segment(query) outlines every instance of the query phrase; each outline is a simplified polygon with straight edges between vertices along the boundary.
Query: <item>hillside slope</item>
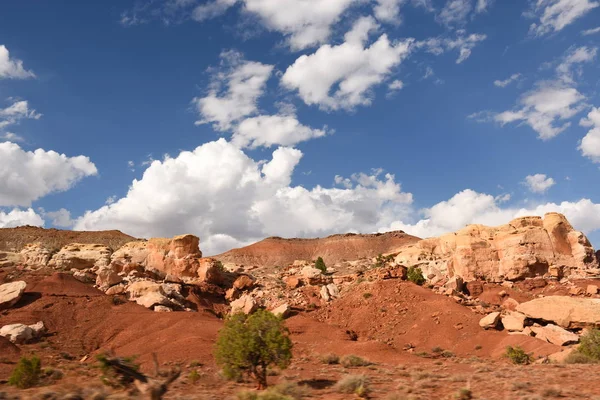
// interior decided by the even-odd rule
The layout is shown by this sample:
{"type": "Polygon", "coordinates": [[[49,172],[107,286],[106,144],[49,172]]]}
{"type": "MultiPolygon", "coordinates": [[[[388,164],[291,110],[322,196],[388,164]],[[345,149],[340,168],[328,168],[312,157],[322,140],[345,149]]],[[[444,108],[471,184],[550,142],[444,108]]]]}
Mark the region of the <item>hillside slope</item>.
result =
{"type": "Polygon", "coordinates": [[[295,260],[313,260],[320,256],[324,259],[326,264],[331,265],[341,261],[355,260],[363,258],[368,258],[387,253],[393,250],[419,241],[419,238],[407,234],[402,231],[394,231],[380,234],[339,234],[323,238],[309,239],[286,239],[275,237],[271,237],[251,245],[223,253],[214,257],[222,262],[247,265],[266,266],[282,266],[291,264],[295,260]]]}

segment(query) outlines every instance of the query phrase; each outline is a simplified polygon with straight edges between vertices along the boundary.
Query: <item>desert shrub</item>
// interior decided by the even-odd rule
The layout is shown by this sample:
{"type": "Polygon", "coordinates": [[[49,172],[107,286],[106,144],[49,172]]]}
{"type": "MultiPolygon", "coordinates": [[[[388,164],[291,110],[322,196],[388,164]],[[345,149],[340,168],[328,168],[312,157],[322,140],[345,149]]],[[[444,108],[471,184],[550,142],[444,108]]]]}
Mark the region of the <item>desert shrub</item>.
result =
{"type": "Polygon", "coordinates": [[[597,361],[577,351],[574,351],[566,357],[564,361],[565,364],[592,364],[597,363],[597,361]]]}
{"type": "Polygon", "coordinates": [[[372,364],[371,362],[360,357],[355,355],[346,355],[341,358],[340,362],[345,368],[352,367],[368,366],[372,364]]]}
{"type": "Polygon", "coordinates": [[[372,297],[372,293],[368,292],[364,292],[366,293],[363,293],[363,298],[368,299],[372,297]]]}
{"type": "Polygon", "coordinates": [[[563,397],[562,392],[560,389],[554,388],[547,388],[542,391],[542,396],[545,397],[563,397]]]}
{"type": "Polygon", "coordinates": [[[532,356],[524,351],[521,347],[517,346],[513,347],[511,346],[507,346],[504,356],[510,360],[514,364],[529,364],[532,360],[532,356]]]}
{"type": "MultiPolygon", "coordinates": [[[[117,369],[116,370],[109,361],[109,357],[105,354],[99,354],[96,358],[99,364],[102,374],[100,378],[105,385],[115,388],[126,388],[132,385],[134,380],[132,376],[123,373],[117,369]]],[[[135,361],[135,356],[130,357],[124,357],[119,359],[120,364],[126,368],[135,371],[139,371],[140,366],[135,361]]]]}
{"type": "Polygon", "coordinates": [[[577,352],[593,360],[600,361],[600,329],[593,329],[584,334],[580,339],[580,344],[576,351],[577,352]]]}
{"type": "Polygon", "coordinates": [[[194,384],[199,380],[201,376],[200,375],[196,369],[195,369],[191,371],[188,376],[188,380],[193,384],[194,384]]]}
{"type": "Polygon", "coordinates": [[[438,353],[442,353],[444,350],[444,349],[438,346],[431,348],[431,350],[432,352],[438,354],[438,353]]]}
{"type": "Polygon", "coordinates": [[[307,396],[308,396],[308,390],[304,387],[291,382],[285,382],[269,388],[266,390],[261,392],[251,391],[242,391],[237,393],[236,396],[238,400],[299,400],[307,396]]]}
{"type": "Polygon", "coordinates": [[[339,364],[340,360],[340,357],[332,352],[321,357],[321,359],[322,363],[330,365],[337,364],[339,364]]]}
{"type": "Polygon", "coordinates": [[[419,268],[413,266],[409,268],[407,272],[407,276],[408,280],[418,285],[421,285],[426,282],[422,272],[423,271],[419,268]]]}
{"type": "Polygon", "coordinates": [[[292,343],[289,337],[289,332],[285,327],[282,319],[265,310],[260,310],[250,316],[240,313],[230,316],[221,330],[217,339],[215,357],[218,364],[222,367],[225,377],[232,379],[238,379],[245,374],[256,380],[260,389],[267,387],[267,367],[274,366],[284,370],[289,365],[292,357],[292,343]]]}
{"type": "Polygon", "coordinates": [[[315,268],[320,270],[322,273],[326,273],[327,269],[327,268],[322,258],[323,257],[318,257],[315,263],[315,268]]]}
{"type": "Polygon", "coordinates": [[[473,399],[473,396],[471,390],[466,388],[461,388],[455,395],[455,399],[458,400],[469,400],[473,399]]]}
{"type": "Polygon", "coordinates": [[[339,393],[350,394],[354,394],[360,397],[364,397],[367,396],[370,390],[369,382],[367,377],[363,375],[347,375],[340,380],[336,383],[335,388],[339,393]]]}
{"type": "Polygon", "coordinates": [[[31,358],[21,357],[17,365],[10,375],[8,382],[9,384],[22,389],[33,387],[39,382],[42,370],[41,369],[41,362],[40,358],[36,356],[32,356],[31,358]]]}

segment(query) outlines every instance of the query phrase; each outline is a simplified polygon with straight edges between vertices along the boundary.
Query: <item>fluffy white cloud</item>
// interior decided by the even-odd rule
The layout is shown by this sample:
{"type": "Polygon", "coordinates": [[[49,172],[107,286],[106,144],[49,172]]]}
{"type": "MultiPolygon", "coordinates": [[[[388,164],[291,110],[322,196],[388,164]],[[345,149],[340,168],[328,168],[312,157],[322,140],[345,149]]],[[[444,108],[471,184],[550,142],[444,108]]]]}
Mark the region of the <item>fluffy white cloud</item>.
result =
{"type": "Polygon", "coordinates": [[[405,0],[376,0],[374,7],[374,14],[377,19],[383,22],[394,23],[400,22],[400,8],[403,3],[405,3],[405,0]]]}
{"type": "Polygon", "coordinates": [[[192,99],[202,117],[196,124],[212,123],[214,128],[221,131],[230,129],[234,123],[245,117],[257,113],[257,100],[263,93],[266,83],[272,72],[273,66],[255,62],[243,60],[240,54],[236,52],[226,52],[221,55],[225,70],[215,75],[208,96],[192,99]]]}
{"type": "Polygon", "coordinates": [[[322,129],[314,129],[301,124],[294,115],[262,115],[243,120],[236,129],[232,137],[232,143],[242,148],[248,147],[255,148],[260,146],[269,147],[275,145],[292,146],[304,141],[324,136],[328,133],[326,127],[322,129]]]}
{"type": "Polygon", "coordinates": [[[577,89],[565,86],[559,82],[540,82],[536,88],[524,94],[519,101],[521,108],[516,110],[503,112],[495,115],[494,119],[503,125],[513,122],[522,121],[528,125],[538,133],[538,137],[543,140],[547,140],[556,136],[572,125],[570,122],[564,122],[558,126],[559,121],[568,120],[583,110],[585,106],[582,102],[585,98],[577,89]]]}
{"type": "Polygon", "coordinates": [[[508,78],[504,80],[495,80],[494,83],[495,86],[503,88],[507,86],[521,77],[521,73],[515,73],[508,78]]]}
{"type": "Polygon", "coordinates": [[[17,124],[23,119],[39,119],[42,115],[36,112],[36,110],[30,109],[27,101],[21,100],[23,101],[16,101],[8,107],[0,110],[0,130],[1,130],[11,125],[17,124]]]}
{"type": "Polygon", "coordinates": [[[400,90],[404,87],[404,83],[400,80],[394,80],[388,85],[388,89],[391,91],[396,91],[400,90]]]}
{"type": "Polygon", "coordinates": [[[23,62],[17,59],[11,58],[8,50],[5,45],[0,45],[0,79],[10,78],[15,79],[23,79],[32,78],[36,76],[32,71],[26,70],[23,66],[23,62]]]}
{"type": "Polygon", "coordinates": [[[600,108],[593,108],[588,114],[587,118],[583,118],[580,122],[581,127],[582,126],[591,128],[581,141],[579,148],[583,156],[587,157],[596,163],[600,163],[600,108]]]}
{"type": "Polygon", "coordinates": [[[589,233],[600,229],[600,204],[596,204],[588,199],[582,199],[576,202],[547,203],[528,208],[502,207],[503,198],[481,193],[468,189],[458,193],[448,200],[440,202],[432,207],[421,210],[422,219],[413,223],[405,223],[401,221],[396,221],[384,228],[380,229],[381,232],[392,230],[403,230],[408,233],[422,238],[436,236],[458,230],[469,224],[482,224],[490,226],[505,224],[515,218],[525,216],[541,216],[549,212],[558,212],[564,214],[575,228],[585,233],[589,233]]]}
{"type": "Polygon", "coordinates": [[[355,23],[353,27],[345,36],[345,42],[337,46],[325,45],[321,46],[314,54],[300,56],[286,71],[281,81],[284,86],[293,90],[298,90],[300,96],[306,104],[311,105],[315,104],[326,110],[345,109],[351,109],[360,105],[369,105],[372,100],[370,90],[384,80],[394,67],[398,65],[409,54],[413,40],[409,39],[396,43],[391,43],[386,34],[381,35],[377,41],[366,47],[370,32],[377,29],[378,25],[372,17],[362,17],[355,23]]]}
{"type": "Polygon", "coordinates": [[[192,14],[193,19],[200,22],[209,19],[216,17],[222,14],[239,1],[237,0],[214,0],[197,6],[193,9],[192,14]]]}
{"type": "Polygon", "coordinates": [[[424,48],[429,52],[436,55],[440,55],[447,51],[458,50],[459,52],[459,56],[456,61],[457,64],[461,63],[467,59],[471,54],[474,47],[480,42],[484,41],[488,37],[484,34],[471,34],[467,35],[465,30],[456,30],[456,38],[442,37],[432,38],[422,41],[416,43],[416,46],[424,48]]]}
{"type": "Polygon", "coordinates": [[[493,4],[495,0],[477,0],[475,11],[477,13],[483,13],[487,11],[489,7],[493,4]]]}
{"type": "Polygon", "coordinates": [[[0,144],[0,206],[29,206],[31,202],[50,193],[64,191],[69,189],[84,177],[97,174],[97,170],[94,164],[85,156],[70,157],[56,152],[39,149],[32,151],[25,151],[15,143],[5,142],[0,144]]]}
{"type": "Polygon", "coordinates": [[[595,27],[597,28],[593,28],[582,31],[582,35],[586,36],[595,34],[600,33],[600,27],[595,27]]]}
{"type": "Polygon", "coordinates": [[[533,175],[528,175],[524,180],[523,184],[527,186],[530,191],[534,193],[544,193],[551,187],[555,185],[554,178],[548,177],[544,174],[535,174],[533,175]]]}
{"type": "Polygon", "coordinates": [[[4,133],[0,133],[0,141],[22,142],[26,140],[21,136],[11,132],[2,132],[4,133]]]}
{"type": "Polygon", "coordinates": [[[73,226],[75,222],[71,217],[71,212],[63,208],[56,211],[45,212],[43,217],[47,217],[51,219],[52,225],[62,228],[69,228],[73,226]]]}
{"type": "Polygon", "coordinates": [[[589,0],[532,0],[532,9],[530,14],[540,21],[531,24],[530,29],[531,34],[537,36],[542,36],[554,32],[560,31],[568,25],[600,5],[599,1],[589,0]]]}
{"type": "Polygon", "coordinates": [[[291,236],[315,236],[348,231],[373,232],[407,213],[413,196],[403,192],[393,176],[377,170],[370,174],[357,174],[347,179],[348,185],[341,188],[325,188],[318,186],[310,190],[299,186],[290,186],[292,174],[302,155],[299,150],[283,147],[274,151],[271,160],[258,162],[251,159],[236,146],[224,139],[202,145],[190,152],[183,152],[176,157],[152,162],[140,180],[134,180],[126,196],[97,210],[87,212],[76,223],[75,229],[119,229],[139,237],[168,236],[188,232],[200,235],[202,251],[211,254],[272,235],[291,236]]]}
{"type": "Polygon", "coordinates": [[[42,217],[36,213],[33,209],[29,208],[30,209],[24,210],[14,209],[8,212],[2,211],[0,209],[0,228],[10,228],[25,225],[44,226],[44,221],[42,217]]]}

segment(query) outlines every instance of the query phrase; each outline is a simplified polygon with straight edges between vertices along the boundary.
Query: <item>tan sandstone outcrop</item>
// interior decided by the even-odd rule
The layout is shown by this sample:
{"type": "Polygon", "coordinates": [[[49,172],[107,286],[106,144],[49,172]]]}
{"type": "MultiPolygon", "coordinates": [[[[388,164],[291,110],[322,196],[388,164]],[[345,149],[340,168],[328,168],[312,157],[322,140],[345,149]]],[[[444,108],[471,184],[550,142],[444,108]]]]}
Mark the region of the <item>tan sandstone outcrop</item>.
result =
{"type": "Polygon", "coordinates": [[[11,307],[19,301],[23,294],[27,285],[25,281],[17,281],[13,282],[7,283],[0,285],[0,310],[6,309],[11,307]]]}
{"type": "Polygon", "coordinates": [[[406,247],[399,249],[395,260],[397,264],[420,267],[426,277],[432,276],[447,277],[460,276],[466,281],[481,279],[496,282],[507,280],[517,280],[546,274],[558,276],[575,274],[585,275],[586,271],[597,273],[598,263],[592,246],[584,234],[575,230],[561,213],[548,213],[543,217],[527,217],[517,218],[505,225],[490,227],[482,225],[470,225],[456,232],[433,238],[425,239],[406,247]]]}
{"type": "Polygon", "coordinates": [[[532,319],[536,319],[553,322],[562,327],[568,329],[579,328],[587,326],[600,326],[600,299],[583,298],[579,298],[563,296],[548,296],[522,303],[517,306],[517,311],[532,319]]]}
{"type": "Polygon", "coordinates": [[[52,251],[41,244],[37,243],[32,243],[24,246],[20,253],[22,260],[22,264],[26,266],[33,267],[40,267],[48,265],[48,264],[52,257],[52,251]]]}
{"type": "Polygon", "coordinates": [[[22,258],[20,254],[19,253],[9,252],[2,252],[4,251],[0,252],[0,268],[7,267],[11,267],[19,264],[22,262],[22,258]]]}
{"type": "Polygon", "coordinates": [[[63,247],[59,252],[53,255],[48,265],[58,269],[63,269],[67,270],[74,269],[83,269],[104,267],[109,265],[112,251],[109,247],[101,244],[85,244],[73,243],[63,247]]]}

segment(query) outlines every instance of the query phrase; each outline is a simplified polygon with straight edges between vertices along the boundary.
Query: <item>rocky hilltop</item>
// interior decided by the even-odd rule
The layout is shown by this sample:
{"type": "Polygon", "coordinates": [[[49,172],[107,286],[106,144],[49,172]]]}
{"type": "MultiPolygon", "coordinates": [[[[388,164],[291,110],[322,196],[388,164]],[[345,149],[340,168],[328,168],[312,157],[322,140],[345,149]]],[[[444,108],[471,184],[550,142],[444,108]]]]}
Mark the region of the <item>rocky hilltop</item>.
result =
{"type": "Polygon", "coordinates": [[[410,245],[398,248],[392,253],[396,254],[395,262],[402,265],[419,266],[429,280],[457,276],[467,281],[478,279],[495,282],[506,280],[516,280],[548,274],[557,278],[572,275],[598,274],[598,261],[592,245],[583,233],[575,230],[563,215],[558,213],[548,213],[543,217],[524,217],[515,219],[507,224],[496,227],[490,227],[482,225],[470,225],[456,232],[433,238],[425,239],[410,245]]]}
{"type": "Polygon", "coordinates": [[[393,250],[419,241],[419,238],[407,234],[402,231],[395,231],[386,233],[370,234],[339,234],[323,238],[307,239],[287,239],[276,237],[268,238],[246,247],[231,250],[213,257],[224,263],[263,266],[285,266],[291,264],[295,260],[315,260],[320,255],[328,265],[340,262],[374,257],[380,254],[388,253],[393,250]]]}
{"type": "Polygon", "coordinates": [[[117,230],[99,231],[74,231],[54,229],[47,229],[31,226],[23,226],[14,228],[0,228],[0,252],[19,252],[28,244],[38,244],[52,251],[58,250],[70,243],[99,244],[105,245],[115,250],[126,243],[136,239],[117,230]]]}

